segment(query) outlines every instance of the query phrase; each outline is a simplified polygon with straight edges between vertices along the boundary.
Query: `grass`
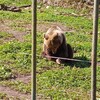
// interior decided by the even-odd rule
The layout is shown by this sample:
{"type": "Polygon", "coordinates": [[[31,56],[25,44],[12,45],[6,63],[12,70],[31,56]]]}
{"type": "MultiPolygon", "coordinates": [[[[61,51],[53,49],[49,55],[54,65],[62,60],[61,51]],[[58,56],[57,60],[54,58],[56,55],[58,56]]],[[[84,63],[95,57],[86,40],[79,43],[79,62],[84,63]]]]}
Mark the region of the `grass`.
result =
{"type": "Polygon", "coordinates": [[[27,5],[31,4],[31,0],[24,0],[24,1],[22,0],[18,1],[20,0],[9,0],[11,1],[7,0],[0,0],[1,5],[2,4],[11,5],[20,6],[27,5]]]}
{"type": "Polygon", "coordinates": [[[12,76],[11,69],[3,67],[4,66],[0,66],[0,81],[8,79],[12,76]]]}
{"type": "Polygon", "coordinates": [[[9,34],[5,32],[0,32],[0,45],[1,45],[6,42],[10,40],[14,40],[14,36],[11,34],[9,34]]]}
{"type": "Polygon", "coordinates": [[[13,37],[12,35],[5,32],[0,32],[0,39],[4,39],[5,41],[6,38],[13,37]]]}
{"type": "MultiPolygon", "coordinates": [[[[84,97],[84,100],[90,100],[91,77],[91,67],[88,63],[76,62],[58,65],[55,63],[51,61],[41,58],[42,47],[43,43],[43,33],[41,32],[37,32],[37,94],[43,95],[43,96],[51,98],[54,100],[82,100],[84,97]]],[[[27,75],[31,73],[31,34],[28,34],[24,36],[25,41],[23,42],[18,41],[15,39],[11,41],[2,42],[4,41],[8,38],[12,38],[12,35],[9,34],[5,32],[0,32],[0,41],[2,41],[1,45],[0,46],[0,74],[1,72],[0,79],[0,85],[7,86],[12,89],[23,93],[31,93],[31,83],[26,84],[18,80],[14,81],[7,80],[19,74],[20,75],[27,75]]],[[[75,31],[73,32],[66,32],[65,35],[67,39],[67,42],[71,44],[75,52],[74,54],[74,58],[78,59],[87,60],[91,60],[92,42],[92,34],[90,34],[92,30],[92,19],[88,19],[90,18],[84,16],[78,17],[71,15],[71,13],[75,13],[79,14],[79,12],[74,9],[67,8],[63,9],[62,7],[51,7],[51,6],[47,9],[43,6],[41,6],[41,7],[37,9],[37,18],[39,22],[49,23],[55,22],[60,23],[65,25],[69,28],[75,31]]],[[[10,24],[8,25],[15,30],[23,32],[27,31],[26,30],[24,25],[31,24],[31,15],[30,8],[29,10],[25,10],[24,9],[22,13],[17,13],[4,11],[0,11],[0,19],[3,20],[8,20],[14,22],[10,24]]],[[[13,5],[14,2],[18,6],[26,4],[30,4],[30,1],[25,0],[19,2],[15,0],[13,0],[13,4],[11,0],[5,0],[0,3],[5,3],[9,5],[13,5]]],[[[100,96],[100,79],[99,75],[100,73],[100,66],[98,66],[97,69],[97,95],[100,96]]],[[[98,56],[97,54],[98,62],[100,59],[100,38],[97,39],[99,39],[98,44],[98,56]]],[[[6,94],[0,93],[0,99],[7,96],[6,95],[6,94]]],[[[99,28],[100,26],[100,19],[99,21],[99,28]]]]}
{"type": "Polygon", "coordinates": [[[31,44],[27,42],[22,43],[15,41],[12,42],[6,43],[4,45],[0,46],[0,53],[2,61],[1,64],[7,65],[8,67],[12,68],[13,66],[14,70],[14,73],[16,71],[20,73],[26,73],[27,74],[31,72],[31,66],[30,68],[31,64],[31,58],[30,60],[31,56],[30,53],[31,55],[31,44]]]}
{"type": "Polygon", "coordinates": [[[0,93],[0,99],[9,99],[5,93],[0,93]]]}
{"type": "Polygon", "coordinates": [[[30,11],[24,10],[22,11],[24,12],[19,13],[21,12],[14,13],[16,12],[12,12],[6,11],[5,12],[1,10],[0,13],[0,19],[5,20],[3,19],[10,20],[22,21],[26,21],[26,20],[31,22],[31,20],[32,16],[30,11]]]}
{"type": "Polygon", "coordinates": [[[64,12],[65,10],[64,15],[60,14],[59,8],[54,9],[56,8],[51,8],[51,7],[48,9],[43,9],[42,13],[40,8],[39,12],[38,10],[38,13],[41,12],[41,14],[38,14],[37,18],[38,16],[38,20],[42,21],[40,20],[44,21],[42,20],[46,21],[53,22],[60,22],[66,24],[66,26],[73,28],[80,31],[80,32],[84,32],[83,31],[85,32],[93,30],[92,29],[92,19],[88,19],[84,17],[80,17],[70,16],[69,18],[68,13],[74,13],[75,11],[76,10],[72,11],[74,10],[65,9],[67,10],[63,9],[61,11],[63,10],[64,12]],[[83,20],[85,21],[82,21],[83,20]]]}
{"type": "Polygon", "coordinates": [[[70,99],[71,96],[74,99],[76,99],[81,96],[86,93],[87,92],[85,91],[90,89],[90,84],[89,86],[90,82],[90,73],[89,69],[84,69],[77,68],[73,67],[75,68],[71,68],[68,66],[62,69],[54,70],[47,71],[37,76],[41,78],[37,78],[39,83],[38,86],[38,92],[43,93],[48,96],[53,96],[51,97],[55,100],[64,98],[69,99],[70,99]],[[75,97],[79,91],[83,91],[83,94],[81,93],[77,98],[77,96],[75,97]],[[72,91],[72,94],[75,94],[73,95],[71,95],[71,94],[72,91]],[[74,89],[76,89],[76,93],[75,91],[74,89]],[[69,94],[68,92],[69,90],[69,94]],[[83,70],[83,73],[82,71],[83,70]],[[42,81],[43,80],[45,81],[42,81]]]}

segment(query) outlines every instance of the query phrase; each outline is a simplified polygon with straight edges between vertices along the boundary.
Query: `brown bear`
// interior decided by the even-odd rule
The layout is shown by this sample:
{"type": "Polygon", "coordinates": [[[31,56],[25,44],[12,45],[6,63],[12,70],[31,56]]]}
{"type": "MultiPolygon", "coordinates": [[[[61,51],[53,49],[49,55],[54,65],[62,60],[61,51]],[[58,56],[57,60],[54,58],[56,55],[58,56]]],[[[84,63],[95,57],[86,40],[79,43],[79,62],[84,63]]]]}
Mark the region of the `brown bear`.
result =
{"type": "Polygon", "coordinates": [[[43,49],[42,56],[44,57],[48,56],[47,59],[55,61],[59,64],[63,62],[64,62],[66,61],[59,58],[56,58],[56,59],[49,56],[59,57],[68,58],[73,58],[73,50],[71,46],[66,42],[66,38],[63,31],[60,27],[56,26],[52,26],[52,27],[48,29],[48,31],[44,34],[44,38],[43,49]]]}

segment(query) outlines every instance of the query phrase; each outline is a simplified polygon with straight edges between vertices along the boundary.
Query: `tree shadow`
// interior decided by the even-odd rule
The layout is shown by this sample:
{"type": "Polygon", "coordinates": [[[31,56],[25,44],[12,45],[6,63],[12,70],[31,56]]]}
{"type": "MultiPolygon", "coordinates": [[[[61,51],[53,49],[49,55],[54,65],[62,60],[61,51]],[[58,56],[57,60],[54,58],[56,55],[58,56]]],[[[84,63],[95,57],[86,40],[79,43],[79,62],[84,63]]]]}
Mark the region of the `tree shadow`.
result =
{"type": "Polygon", "coordinates": [[[91,65],[91,61],[90,61],[85,57],[87,56],[83,56],[79,57],[76,57],[72,59],[76,59],[71,61],[65,61],[67,62],[63,64],[66,66],[70,66],[72,67],[83,68],[90,67],[91,65]]]}

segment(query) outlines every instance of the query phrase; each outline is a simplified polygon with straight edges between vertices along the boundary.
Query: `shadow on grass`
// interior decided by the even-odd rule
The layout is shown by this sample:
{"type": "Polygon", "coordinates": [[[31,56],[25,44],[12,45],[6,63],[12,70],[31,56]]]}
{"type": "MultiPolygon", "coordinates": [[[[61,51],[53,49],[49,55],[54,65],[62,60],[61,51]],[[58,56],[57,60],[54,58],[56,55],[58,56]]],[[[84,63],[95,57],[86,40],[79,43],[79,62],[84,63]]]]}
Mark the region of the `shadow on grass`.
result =
{"type": "Polygon", "coordinates": [[[80,57],[76,57],[72,59],[74,59],[76,60],[68,61],[65,63],[64,64],[65,66],[69,66],[73,67],[76,66],[74,67],[84,68],[92,66],[91,65],[91,61],[90,61],[84,56],[80,57]]]}

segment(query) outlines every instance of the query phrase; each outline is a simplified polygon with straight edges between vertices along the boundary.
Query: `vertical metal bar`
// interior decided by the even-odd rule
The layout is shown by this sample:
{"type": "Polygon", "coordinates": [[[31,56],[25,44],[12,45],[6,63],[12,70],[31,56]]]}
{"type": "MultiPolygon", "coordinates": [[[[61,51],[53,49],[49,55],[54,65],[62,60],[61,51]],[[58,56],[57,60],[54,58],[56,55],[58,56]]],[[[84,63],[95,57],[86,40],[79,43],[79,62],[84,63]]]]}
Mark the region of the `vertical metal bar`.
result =
{"type": "Polygon", "coordinates": [[[98,12],[99,4],[99,0],[94,0],[94,10],[93,23],[93,36],[92,49],[92,62],[91,75],[91,100],[96,100],[96,73],[97,59],[97,47],[98,33],[98,12]]]}
{"type": "Polygon", "coordinates": [[[31,81],[32,85],[31,88],[32,86],[31,100],[36,100],[36,39],[37,25],[37,0],[32,0],[32,83],[31,81]]]}

